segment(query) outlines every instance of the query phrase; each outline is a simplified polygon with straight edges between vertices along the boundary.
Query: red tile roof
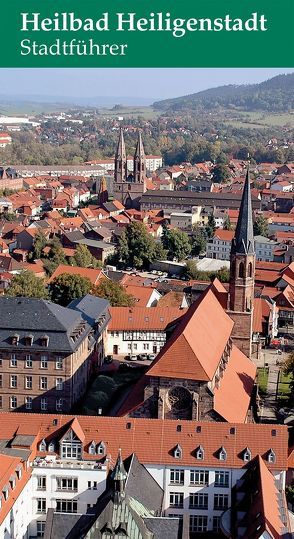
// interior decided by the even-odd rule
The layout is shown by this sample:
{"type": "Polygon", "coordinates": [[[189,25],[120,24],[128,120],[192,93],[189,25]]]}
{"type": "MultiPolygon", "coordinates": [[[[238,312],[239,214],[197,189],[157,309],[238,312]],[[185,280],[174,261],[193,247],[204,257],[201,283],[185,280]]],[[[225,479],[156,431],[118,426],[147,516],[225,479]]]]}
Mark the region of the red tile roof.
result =
{"type": "Polygon", "coordinates": [[[214,234],[214,238],[221,239],[219,240],[226,241],[232,241],[233,237],[234,239],[235,232],[230,230],[218,229],[217,229],[214,234]]]}
{"type": "Polygon", "coordinates": [[[234,345],[233,345],[229,360],[220,383],[219,387],[214,389],[214,410],[228,422],[234,421],[245,422],[249,407],[256,374],[256,366],[234,345]]]}
{"type": "Polygon", "coordinates": [[[136,299],[136,306],[141,307],[146,307],[155,289],[154,287],[140,286],[126,285],[124,284],[125,291],[136,299]]]}
{"type": "Polygon", "coordinates": [[[101,278],[101,277],[106,278],[101,269],[85,268],[80,267],[76,266],[63,265],[59,265],[49,279],[47,283],[50,283],[57,277],[62,274],[80,275],[81,276],[89,279],[93,285],[96,285],[101,278]]]}
{"type": "Polygon", "coordinates": [[[232,320],[225,312],[211,289],[209,287],[197,302],[193,304],[184,316],[176,329],[159,354],[148,372],[148,376],[159,376],[164,377],[207,381],[212,380],[217,368],[231,333],[234,324],[232,320]]]}
{"type": "Polygon", "coordinates": [[[111,316],[111,320],[108,327],[109,331],[117,330],[156,330],[160,331],[164,330],[169,323],[183,315],[188,309],[184,309],[163,307],[153,307],[152,309],[145,307],[112,307],[109,309],[111,316]]]}

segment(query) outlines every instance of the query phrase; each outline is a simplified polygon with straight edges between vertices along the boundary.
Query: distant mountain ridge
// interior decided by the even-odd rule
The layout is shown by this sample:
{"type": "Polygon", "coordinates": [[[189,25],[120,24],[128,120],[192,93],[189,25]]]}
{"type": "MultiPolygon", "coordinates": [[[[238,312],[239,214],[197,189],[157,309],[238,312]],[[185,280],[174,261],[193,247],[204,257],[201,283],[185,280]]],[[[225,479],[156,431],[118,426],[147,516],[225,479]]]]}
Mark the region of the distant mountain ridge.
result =
{"type": "Polygon", "coordinates": [[[288,112],[294,110],[294,73],[289,74],[280,75],[265,81],[258,84],[244,85],[229,85],[213,88],[196,93],[176,98],[173,98],[155,102],[152,106],[157,110],[174,112],[188,110],[204,110],[215,109],[223,107],[230,108],[238,108],[249,111],[254,111],[261,110],[273,112],[288,112]]]}

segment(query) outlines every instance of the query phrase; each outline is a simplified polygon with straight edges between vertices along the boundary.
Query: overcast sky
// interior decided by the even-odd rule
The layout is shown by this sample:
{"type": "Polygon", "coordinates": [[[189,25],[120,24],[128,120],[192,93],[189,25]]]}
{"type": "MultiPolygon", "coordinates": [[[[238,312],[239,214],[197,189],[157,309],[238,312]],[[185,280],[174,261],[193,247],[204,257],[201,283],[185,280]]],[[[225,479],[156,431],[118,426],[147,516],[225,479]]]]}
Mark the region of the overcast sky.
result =
{"type": "Polygon", "coordinates": [[[21,96],[37,95],[93,97],[98,96],[115,96],[128,97],[137,96],[153,99],[173,97],[184,95],[212,87],[227,84],[242,84],[260,82],[278,74],[293,72],[293,69],[255,68],[230,68],[160,69],[127,69],[104,69],[100,68],[94,69],[17,69],[12,68],[8,69],[0,69],[1,84],[0,89],[0,95],[21,96]]]}

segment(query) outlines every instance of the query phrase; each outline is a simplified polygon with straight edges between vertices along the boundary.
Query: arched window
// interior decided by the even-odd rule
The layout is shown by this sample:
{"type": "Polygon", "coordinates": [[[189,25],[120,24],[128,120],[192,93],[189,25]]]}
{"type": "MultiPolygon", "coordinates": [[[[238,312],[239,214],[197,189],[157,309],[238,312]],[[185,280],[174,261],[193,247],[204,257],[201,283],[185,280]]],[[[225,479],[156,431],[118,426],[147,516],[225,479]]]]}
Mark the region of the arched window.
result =
{"type": "Polygon", "coordinates": [[[244,264],[242,261],[239,265],[239,278],[244,278],[244,264]]]}
{"type": "Polygon", "coordinates": [[[252,277],[252,271],[253,267],[251,261],[248,266],[248,276],[251,277],[252,277]]]}

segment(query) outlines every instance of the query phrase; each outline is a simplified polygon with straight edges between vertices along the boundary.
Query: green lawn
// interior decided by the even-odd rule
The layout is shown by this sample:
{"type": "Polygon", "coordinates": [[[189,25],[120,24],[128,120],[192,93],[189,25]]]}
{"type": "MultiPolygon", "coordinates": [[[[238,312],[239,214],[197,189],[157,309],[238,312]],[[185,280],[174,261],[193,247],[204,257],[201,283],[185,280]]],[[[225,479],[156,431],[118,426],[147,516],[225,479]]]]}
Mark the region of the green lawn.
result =
{"type": "Polygon", "coordinates": [[[282,372],[281,373],[281,374],[278,387],[278,395],[281,396],[289,396],[291,393],[290,383],[291,383],[293,379],[292,374],[290,374],[288,375],[282,372]]]}
{"type": "Polygon", "coordinates": [[[269,370],[268,368],[258,368],[258,385],[260,394],[265,394],[267,389],[268,378],[269,370]]]}

